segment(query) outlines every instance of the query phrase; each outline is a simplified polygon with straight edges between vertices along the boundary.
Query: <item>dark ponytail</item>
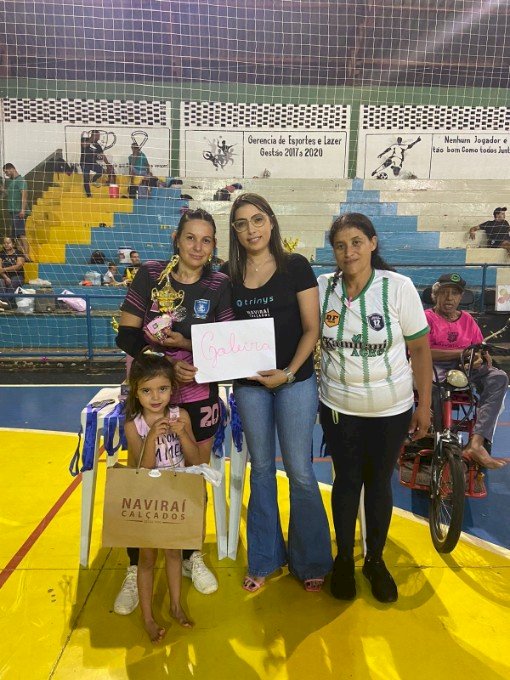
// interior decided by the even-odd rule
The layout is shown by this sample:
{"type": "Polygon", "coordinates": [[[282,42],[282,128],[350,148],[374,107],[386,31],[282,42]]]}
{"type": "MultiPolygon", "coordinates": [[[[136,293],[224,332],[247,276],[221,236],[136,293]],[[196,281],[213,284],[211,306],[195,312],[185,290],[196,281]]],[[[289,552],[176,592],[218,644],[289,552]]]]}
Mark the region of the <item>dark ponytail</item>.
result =
{"type": "Polygon", "coordinates": [[[341,273],[341,271],[339,267],[338,266],[332,278],[331,293],[334,291],[339,281],[341,273]]]}

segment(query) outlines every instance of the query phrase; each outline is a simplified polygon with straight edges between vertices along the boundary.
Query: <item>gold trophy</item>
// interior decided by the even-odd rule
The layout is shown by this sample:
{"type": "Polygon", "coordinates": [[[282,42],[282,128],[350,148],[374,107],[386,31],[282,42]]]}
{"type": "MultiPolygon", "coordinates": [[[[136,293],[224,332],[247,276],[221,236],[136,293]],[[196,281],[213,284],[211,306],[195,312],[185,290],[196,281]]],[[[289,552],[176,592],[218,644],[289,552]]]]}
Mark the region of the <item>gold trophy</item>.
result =
{"type": "Polygon", "coordinates": [[[174,322],[182,320],[186,315],[186,310],[181,306],[184,298],[184,291],[177,291],[173,288],[171,280],[171,272],[177,265],[179,261],[179,256],[175,255],[163,271],[158,280],[158,284],[163,284],[162,286],[153,288],[151,292],[151,300],[156,303],[161,314],[148,323],[145,328],[160,341],[163,341],[166,335],[165,331],[171,329],[174,322]]]}
{"type": "Polygon", "coordinates": [[[283,243],[284,250],[288,253],[293,253],[298,245],[299,243],[299,238],[284,238],[283,243]]]}

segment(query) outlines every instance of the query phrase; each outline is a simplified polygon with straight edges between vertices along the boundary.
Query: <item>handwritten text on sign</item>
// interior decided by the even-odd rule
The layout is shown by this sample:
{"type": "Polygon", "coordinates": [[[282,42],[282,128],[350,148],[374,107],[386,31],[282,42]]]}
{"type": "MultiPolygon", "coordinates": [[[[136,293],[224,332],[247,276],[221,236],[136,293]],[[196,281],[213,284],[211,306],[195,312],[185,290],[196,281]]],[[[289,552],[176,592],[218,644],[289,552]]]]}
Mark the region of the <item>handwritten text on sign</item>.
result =
{"type": "Polygon", "coordinates": [[[254,376],[258,371],[267,370],[276,368],[276,359],[274,329],[274,323],[271,318],[248,320],[196,325],[191,326],[192,338],[193,364],[199,369],[194,379],[199,383],[215,382],[230,379],[254,376]]]}

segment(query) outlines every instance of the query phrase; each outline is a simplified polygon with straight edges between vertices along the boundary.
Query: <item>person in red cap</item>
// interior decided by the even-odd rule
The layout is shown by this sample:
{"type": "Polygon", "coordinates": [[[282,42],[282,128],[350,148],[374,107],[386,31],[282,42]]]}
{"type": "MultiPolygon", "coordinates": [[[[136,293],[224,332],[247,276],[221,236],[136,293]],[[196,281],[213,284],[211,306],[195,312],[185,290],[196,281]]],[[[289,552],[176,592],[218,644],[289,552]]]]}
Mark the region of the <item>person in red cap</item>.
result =
{"type": "MultiPolygon", "coordinates": [[[[432,288],[432,296],[435,306],[425,311],[430,330],[429,339],[433,362],[440,381],[444,380],[448,371],[458,367],[464,349],[470,345],[483,342],[483,335],[477,323],[469,313],[458,309],[466,284],[465,280],[457,273],[442,274],[432,288]]],[[[475,358],[471,379],[478,395],[477,418],[473,433],[465,447],[463,452],[477,463],[487,468],[496,469],[505,466],[510,460],[502,458],[496,459],[490,455],[494,433],[507,391],[509,381],[506,373],[492,365],[491,357],[486,353],[478,352],[475,358]]]]}

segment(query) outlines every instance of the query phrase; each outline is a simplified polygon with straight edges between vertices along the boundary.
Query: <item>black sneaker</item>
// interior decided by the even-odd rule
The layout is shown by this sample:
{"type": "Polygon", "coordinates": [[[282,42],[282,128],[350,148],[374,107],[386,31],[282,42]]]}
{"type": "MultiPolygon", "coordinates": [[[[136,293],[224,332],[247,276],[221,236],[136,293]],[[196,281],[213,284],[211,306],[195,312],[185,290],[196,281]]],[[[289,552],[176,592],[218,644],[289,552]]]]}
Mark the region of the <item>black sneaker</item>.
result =
{"type": "Polygon", "coordinates": [[[397,601],[398,597],[398,592],[396,584],[386,567],[382,558],[378,559],[366,558],[362,571],[363,575],[367,578],[371,585],[372,594],[379,602],[388,603],[397,601]]]}
{"type": "Polygon", "coordinates": [[[356,592],[354,562],[353,558],[348,558],[337,556],[334,563],[331,579],[330,588],[331,594],[336,598],[342,600],[351,600],[355,598],[356,592]]]}

